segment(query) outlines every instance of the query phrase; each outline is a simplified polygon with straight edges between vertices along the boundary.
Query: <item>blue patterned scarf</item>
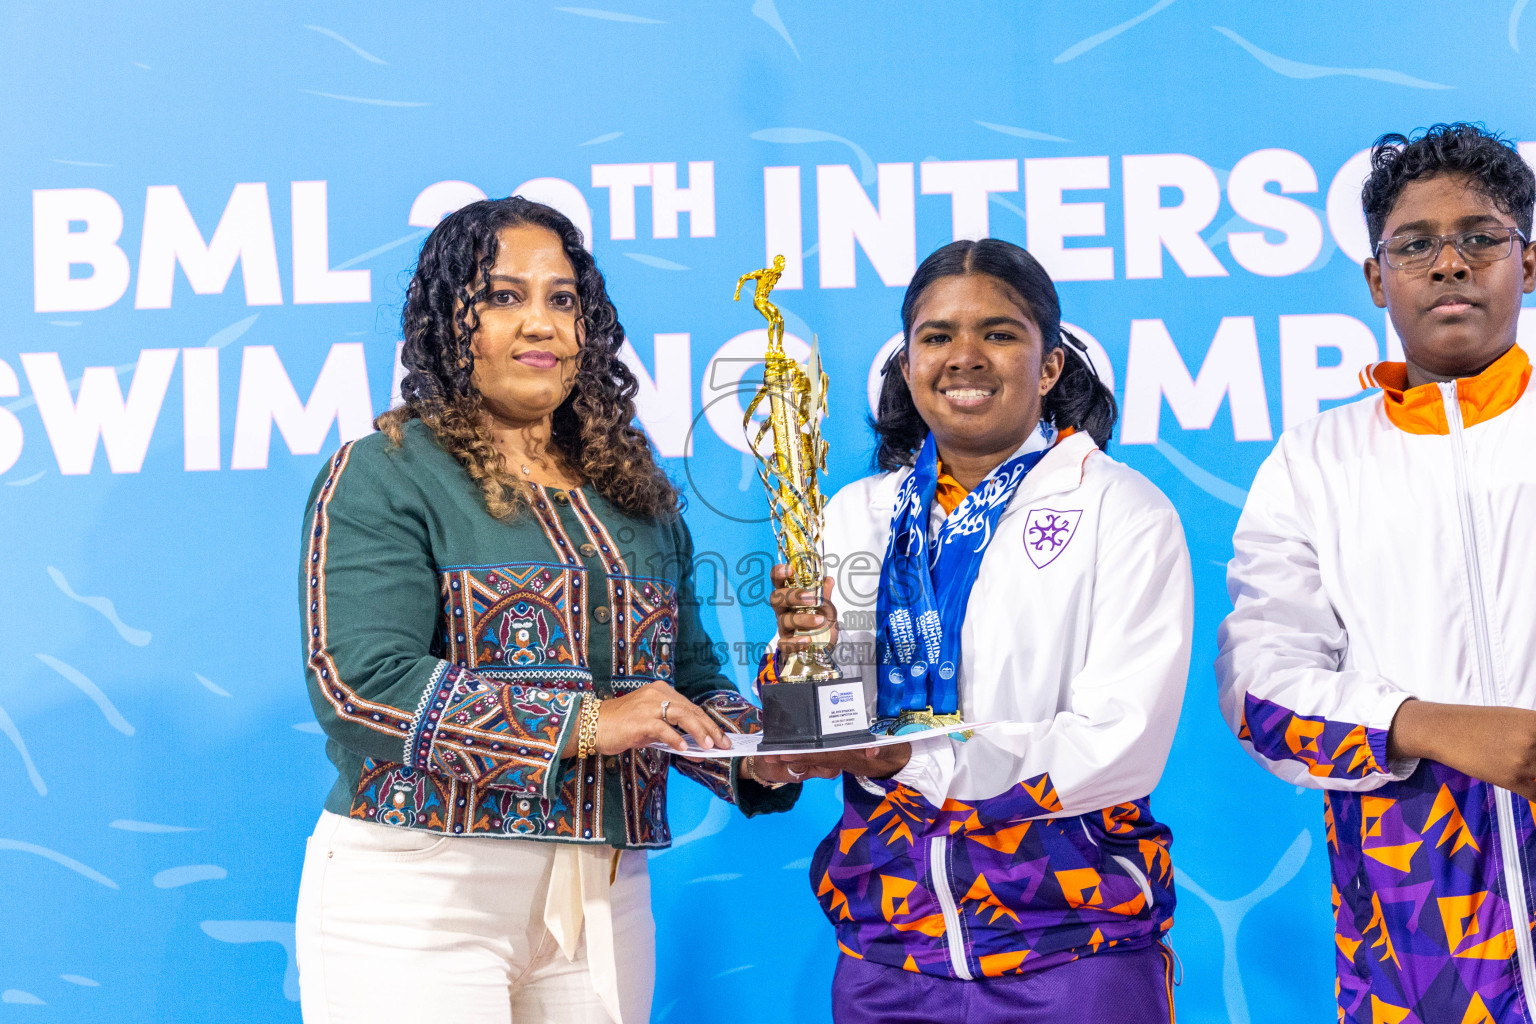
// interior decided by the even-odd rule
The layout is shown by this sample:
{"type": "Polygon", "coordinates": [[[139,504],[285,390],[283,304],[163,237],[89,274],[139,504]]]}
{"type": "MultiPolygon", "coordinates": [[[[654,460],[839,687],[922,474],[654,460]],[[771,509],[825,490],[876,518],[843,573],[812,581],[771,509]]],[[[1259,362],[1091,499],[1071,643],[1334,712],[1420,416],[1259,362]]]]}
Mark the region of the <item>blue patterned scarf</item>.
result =
{"type": "Polygon", "coordinates": [[[938,455],[930,432],[909,475],[898,492],[890,540],[882,566],[877,602],[878,715],[886,719],[910,710],[930,708],[934,714],[955,714],[958,709],[957,675],[961,657],[961,633],[967,602],[998,520],[1026,474],[1040,461],[1050,444],[1043,430],[1037,428],[1022,451],[994,469],[946,518],[931,546],[928,539],[929,516],[938,481],[938,455]]]}

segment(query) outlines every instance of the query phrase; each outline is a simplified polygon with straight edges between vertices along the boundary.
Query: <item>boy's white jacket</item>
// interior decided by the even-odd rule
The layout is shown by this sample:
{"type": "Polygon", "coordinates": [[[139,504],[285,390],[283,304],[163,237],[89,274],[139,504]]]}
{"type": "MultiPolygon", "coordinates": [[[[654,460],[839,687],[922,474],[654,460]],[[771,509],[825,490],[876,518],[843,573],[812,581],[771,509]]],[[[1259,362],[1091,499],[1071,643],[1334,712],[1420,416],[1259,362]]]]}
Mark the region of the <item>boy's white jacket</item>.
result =
{"type": "Polygon", "coordinates": [[[1222,713],[1256,761],[1290,783],[1318,788],[1366,791],[1411,774],[1417,762],[1387,763],[1385,740],[1398,706],[1411,697],[1458,704],[1536,706],[1536,404],[1528,397],[1504,409],[1511,374],[1528,365],[1518,347],[1479,377],[1413,391],[1406,406],[1400,390],[1335,409],[1287,431],[1260,468],[1236,530],[1227,586],[1235,608],[1220,627],[1217,668],[1222,713]],[[1352,745],[1340,753],[1330,741],[1344,726],[1364,728],[1365,750],[1352,745]],[[1255,717],[1267,709],[1298,719],[1268,738],[1255,717]]]}
{"type": "MultiPolygon", "coordinates": [[[[1192,584],[1188,554],[1178,514],[1160,491],[1140,474],[1105,455],[1084,432],[1061,439],[1024,478],[995,528],[967,605],[958,686],[964,720],[998,722],[965,742],[940,738],[915,742],[911,760],[894,779],[914,788],[937,809],[949,800],[974,801],[995,797],[1025,781],[1048,773],[1065,817],[1144,798],[1159,781],[1178,722],[1191,652],[1192,584]]],[[[876,691],[874,618],[880,566],[888,546],[897,492],[910,468],[855,481],[838,492],[826,508],[824,542],[842,627],[838,659],[846,675],[861,674],[872,714],[876,691]]]]}
{"type": "Polygon", "coordinates": [[[1404,363],[1379,364],[1365,373],[1383,394],[1323,414],[1286,432],[1257,474],[1236,531],[1227,584],[1235,607],[1219,631],[1218,679],[1222,714],[1256,761],[1289,783],[1324,789],[1336,936],[1340,1020],[1527,1022],[1536,980],[1529,895],[1536,865],[1536,805],[1434,760],[1390,762],[1385,751],[1394,714],[1411,697],[1456,704],[1536,707],[1536,475],[1536,399],[1525,393],[1532,367],[1517,345],[1477,377],[1408,389],[1404,363]]]}

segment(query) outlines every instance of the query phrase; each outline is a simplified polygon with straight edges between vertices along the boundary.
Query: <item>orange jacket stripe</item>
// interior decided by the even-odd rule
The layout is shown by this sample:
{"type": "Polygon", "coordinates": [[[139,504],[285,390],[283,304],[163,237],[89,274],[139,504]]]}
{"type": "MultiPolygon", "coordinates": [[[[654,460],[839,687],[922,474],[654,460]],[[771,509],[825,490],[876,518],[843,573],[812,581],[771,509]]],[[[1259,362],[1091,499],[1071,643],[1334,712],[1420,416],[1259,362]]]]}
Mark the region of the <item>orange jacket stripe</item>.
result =
{"type": "MultiPolygon", "coordinates": [[[[1361,374],[1362,384],[1382,388],[1385,413],[1393,424],[1407,433],[1446,435],[1449,430],[1439,389],[1432,383],[1410,388],[1407,384],[1406,364],[1402,362],[1381,362],[1366,367],[1361,374]]],[[[1458,380],[1457,392],[1465,426],[1469,427],[1491,419],[1510,409],[1523,395],[1531,376],[1531,361],[1520,347],[1515,345],[1477,376],[1458,380]]]]}

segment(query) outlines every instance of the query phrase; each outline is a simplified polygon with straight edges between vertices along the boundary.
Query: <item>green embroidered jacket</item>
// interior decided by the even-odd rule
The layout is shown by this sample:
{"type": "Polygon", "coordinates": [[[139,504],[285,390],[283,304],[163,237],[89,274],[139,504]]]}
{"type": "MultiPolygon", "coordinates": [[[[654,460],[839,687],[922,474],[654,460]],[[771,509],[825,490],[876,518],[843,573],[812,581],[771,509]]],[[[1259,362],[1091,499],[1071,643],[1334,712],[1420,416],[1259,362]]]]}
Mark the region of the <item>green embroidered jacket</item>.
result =
{"type": "Polygon", "coordinates": [[[790,808],[800,787],[771,790],[738,776],[740,761],[690,761],[648,748],[610,757],[562,758],[584,694],[616,696],[660,679],[706,709],[728,732],[757,731],[757,711],[721,673],[721,656],[702,628],[692,578],[692,542],[684,522],[633,519],[587,487],[565,491],[537,487],[535,505],[507,523],[489,516],[478,488],[419,420],[412,420],[397,448],[380,433],[344,445],[319,473],[306,515],[300,588],[305,660],[311,699],[339,777],[324,806],[335,813],[434,832],[657,848],[670,844],[665,797],[669,765],[751,814],[790,808]]]}

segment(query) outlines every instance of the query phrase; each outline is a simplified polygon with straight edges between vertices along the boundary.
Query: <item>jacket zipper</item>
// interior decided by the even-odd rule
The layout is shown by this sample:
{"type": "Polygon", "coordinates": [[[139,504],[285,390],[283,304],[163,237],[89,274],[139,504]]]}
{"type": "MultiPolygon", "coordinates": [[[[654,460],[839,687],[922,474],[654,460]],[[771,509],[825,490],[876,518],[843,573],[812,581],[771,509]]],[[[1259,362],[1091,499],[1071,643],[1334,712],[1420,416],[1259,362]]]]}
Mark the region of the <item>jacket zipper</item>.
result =
{"type": "Polygon", "coordinates": [[[945,924],[945,932],[952,968],[959,979],[968,981],[974,979],[969,967],[957,906],[950,887],[947,859],[947,836],[935,836],[930,839],[930,872],[934,891],[940,905],[945,924]]]}
{"type": "MultiPolygon", "coordinates": [[[[1481,687],[1485,703],[1493,707],[1502,703],[1494,678],[1492,652],[1487,623],[1487,614],[1464,440],[1464,429],[1456,381],[1440,384],[1451,440],[1464,551],[1471,591],[1472,612],[1481,687]]],[[[1495,786],[1494,791],[1507,896],[1510,904],[1520,978],[1527,1001],[1536,993],[1536,957],[1533,953],[1529,909],[1526,901],[1524,874],[1514,820],[1512,796],[1508,790],[1495,786]]]]}

